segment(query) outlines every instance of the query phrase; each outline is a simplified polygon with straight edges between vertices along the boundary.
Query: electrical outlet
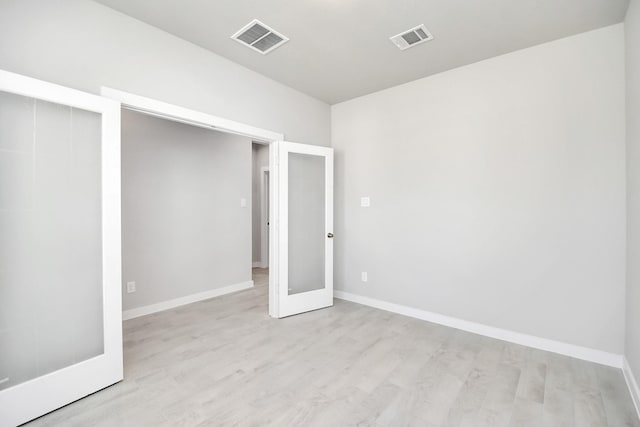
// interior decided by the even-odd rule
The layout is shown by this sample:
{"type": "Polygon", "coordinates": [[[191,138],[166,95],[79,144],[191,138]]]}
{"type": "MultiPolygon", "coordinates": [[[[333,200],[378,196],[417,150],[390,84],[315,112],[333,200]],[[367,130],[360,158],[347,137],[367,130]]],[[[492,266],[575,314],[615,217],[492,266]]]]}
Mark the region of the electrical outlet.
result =
{"type": "Polygon", "coordinates": [[[361,197],[361,207],[370,207],[370,197],[361,197]]]}
{"type": "Polygon", "coordinates": [[[131,282],[127,282],[127,293],[132,293],[136,292],[136,282],[132,281],[131,282]]]}
{"type": "Polygon", "coordinates": [[[368,280],[368,273],[366,272],[361,272],[361,281],[363,282],[367,282],[368,280]]]}

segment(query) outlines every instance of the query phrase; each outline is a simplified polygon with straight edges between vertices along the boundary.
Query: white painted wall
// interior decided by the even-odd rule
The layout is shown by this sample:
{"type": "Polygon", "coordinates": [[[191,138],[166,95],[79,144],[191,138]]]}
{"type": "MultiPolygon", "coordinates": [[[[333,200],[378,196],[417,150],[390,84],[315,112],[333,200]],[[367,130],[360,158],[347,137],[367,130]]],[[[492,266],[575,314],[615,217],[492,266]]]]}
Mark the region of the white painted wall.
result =
{"type": "Polygon", "coordinates": [[[122,147],[123,309],[128,310],[240,283],[251,281],[251,139],[177,123],[129,111],[122,111],[122,147]],[[126,285],[127,281],[136,281],[136,293],[127,293],[126,285]],[[247,199],[247,207],[240,207],[241,198],[247,199]]]}
{"type": "Polygon", "coordinates": [[[252,146],[252,257],[253,263],[257,263],[261,262],[261,246],[262,242],[261,229],[261,208],[262,200],[261,187],[262,167],[269,167],[269,150],[268,145],[254,144],[252,146]]]}
{"type": "Polygon", "coordinates": [[[640,375],[640,0],[631,0],[625,22],[626,50],[627,124],[626,132],[627,138],[627,283],[626,338],[625,355],[635,375],[640,375]]]}
{"type": "Polygon", "coordinates": [[[332,142],[336,152],[336,287],[340,290],[509,330],[614,353],[622,354],[624,341],[625,249],[624,41],[623,25],[616,25],[480,62],[333,106],[332,111],[332,142]],[[360,196],[371,196],[371,208],[359,208],[360,196]],[[368,283],[360,282],[360,271],[368,271],[368,283]]]}
{"type": "Polygon", "coordinates": [[[330,145],[330,107],[324,103],[265,77],[190,43],[92,1],[82,0],[2,0],[0,4],[0,68],[98,94],[101,86],[107,86],[190,108],[285,134],[288,139],[310,144],[330,145]]]}

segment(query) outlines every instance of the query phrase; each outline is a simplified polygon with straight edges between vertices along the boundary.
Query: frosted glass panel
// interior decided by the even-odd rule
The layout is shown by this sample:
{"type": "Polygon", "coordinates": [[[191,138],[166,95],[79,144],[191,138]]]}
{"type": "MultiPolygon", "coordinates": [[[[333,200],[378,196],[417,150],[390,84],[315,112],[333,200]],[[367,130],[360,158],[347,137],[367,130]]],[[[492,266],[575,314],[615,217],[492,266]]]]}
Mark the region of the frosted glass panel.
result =
{"type": "Polygon", "coordinates": [[[99,114],[11,94],[0,91],[0,390],[74,364],[103,353],[101,206],[101,118],[99,114]]]}
{"type": "Polygon", "coordinates": [[[325,288],[325,243],[326,239],[325,220],[325,157],[294,153],[289,153],[288,162],[289,183],[288,192],[288,201],[289,205],[288,216],[289,225],[288,234],[289,252],[288,259],[288,273],[289,295],[325,288]]]}

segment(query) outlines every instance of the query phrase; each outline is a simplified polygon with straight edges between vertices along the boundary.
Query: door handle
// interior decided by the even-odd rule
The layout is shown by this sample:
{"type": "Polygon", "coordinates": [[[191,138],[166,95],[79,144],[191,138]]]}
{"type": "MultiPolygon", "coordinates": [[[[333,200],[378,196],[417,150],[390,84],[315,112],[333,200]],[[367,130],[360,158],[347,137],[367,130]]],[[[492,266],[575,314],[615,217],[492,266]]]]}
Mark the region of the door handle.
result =
{"type": "Polygon", "coordinates": [[[334,236],[334,234],[332,233],[328,233],[327,236],[329,238],[333,238],[334,236]]]}

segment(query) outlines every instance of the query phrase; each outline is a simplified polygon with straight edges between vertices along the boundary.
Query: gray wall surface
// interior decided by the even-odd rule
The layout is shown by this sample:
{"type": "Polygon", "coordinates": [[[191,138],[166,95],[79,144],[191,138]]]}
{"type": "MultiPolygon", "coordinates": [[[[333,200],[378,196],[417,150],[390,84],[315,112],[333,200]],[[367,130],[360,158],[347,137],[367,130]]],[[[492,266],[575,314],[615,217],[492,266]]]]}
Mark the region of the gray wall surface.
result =
{"type": "Polygon", "coordinates": [[[123,110],[122,123],[122,139],[123,309],[131,309],[251,280],[251,139],[186,125],[123,110]],[[136,281],[137,292],[129,294],[125,291],[127,281],[136,281]],[[247,207],[241,207],[240,198],[247,198],[247,207]]]}
{"type": "Polygon", "coordinates": [[[311,144],[328,146],[330,142],[330,107],[324,103],[265,77],[188,42],[92,1],[82,0],[0,0],[0,69],[14,72],[98,94],[102,85],[190,108],[285,134],[288,140],[311,144]]]}
{"type": "Polygon", "coordinates": [[[269,149],[268,145],[254,144],[252,146],[252,235],[252,258],[253,262],[261,262],[261,245],[262,241],[261,230],[261,205],[262,201],[261,184],[262,167],[269,167],[269,149]]]}
{"type": "Polygon", "coordinates": [[[626,339],[625,354],[633,371],[636,376],[640,375],[640,1],[632,0],[625,21],[626,51],[627,125],[627,250],[627,304],[626,339]]]}
{"type": "Polygon", "coordinates": [[[620,24],[487,60],[332,106],[332,141],[336,154],[336,289],[531,335],[620,354],[623,350],[625,293],[625,136],[624,34],[620,24]],[[359,207],[360,196],[371,196],[371,208],[359,207]],[[360,282],[361,271],[368,271],[368,283],[360,282]]]}

